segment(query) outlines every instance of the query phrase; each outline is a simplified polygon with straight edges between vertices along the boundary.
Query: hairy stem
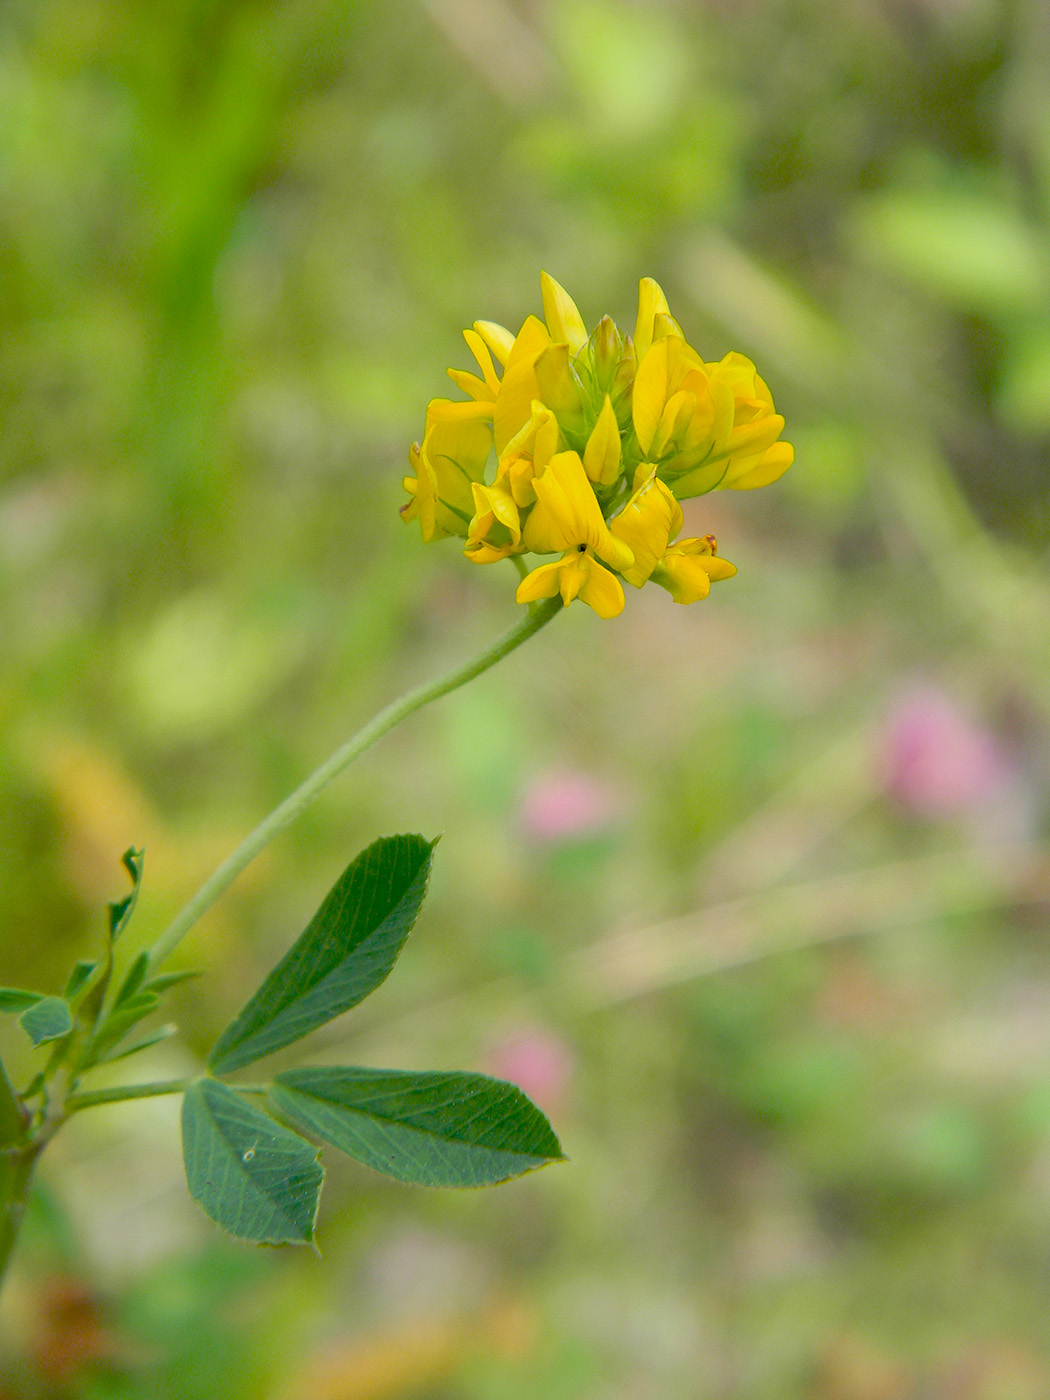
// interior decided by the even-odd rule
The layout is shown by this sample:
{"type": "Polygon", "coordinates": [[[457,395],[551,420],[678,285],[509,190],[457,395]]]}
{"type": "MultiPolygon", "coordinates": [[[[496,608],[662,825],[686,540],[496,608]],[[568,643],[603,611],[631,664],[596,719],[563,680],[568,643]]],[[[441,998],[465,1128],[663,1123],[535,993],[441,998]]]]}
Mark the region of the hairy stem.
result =
{"type": "Polygon", "coordinates": [[[264,847],[299,815],[337,775],[404,719],[431,702],[459,688],[501,660],[539,630],[563,607],[561,597],[555,597],[530,610],[528,616],[481,652],[462,665],[408,692],[387,706],[337,750],[284,801],[259,824],[205,882],[158,939],[149,953],[152,968],[162,964],[192,927],[264,847]]]}

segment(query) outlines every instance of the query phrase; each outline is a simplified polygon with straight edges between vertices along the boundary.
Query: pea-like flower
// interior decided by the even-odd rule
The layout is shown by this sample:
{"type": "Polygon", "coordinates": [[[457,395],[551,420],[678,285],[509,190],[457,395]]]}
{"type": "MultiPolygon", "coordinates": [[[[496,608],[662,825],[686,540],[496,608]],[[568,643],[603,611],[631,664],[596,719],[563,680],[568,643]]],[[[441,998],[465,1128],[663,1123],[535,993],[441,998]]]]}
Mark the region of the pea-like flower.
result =
{"type": "Polygon", "coordinates": [[[525,604],[560,595],[566,604],[579,597],[603,617],[616,616],[624,606],[621,578],[637,588],[654,581],[682,604],[708,596],[711,582],[733,576],[736,568],[718,555],[713,536],[676,540],[684,522],[678,500],[719,488],[746,489],[771,483],[791,465],[793,448],[779,439],[785,423],[751,360],[735,352],[708,363],[689,345],[657,282],[643,278],[633,339],[604,316],[590,335],[574,301],[546,272],[541,275],[543,318],[528,316],[517,335],[491,321],[478,321],[463,334],[478,369],[448,371],[467,402],[436,399],[429,405],[423,443],[409,453],[414,475],[404,480],[411,499],[401,512],[405,520],[418,519],[425,541],[455,534],[465,538],[464,554],[478,565],[512,558],[523,575],[515,596],[525,604]],[[561,555],[529,569],[521,555],[561,555]]]}
{"type": "Polygon", "coordinates": [[[638,588],[651,580],[668,591],[676,603],[686,604],[705,598],[710,590],[711,583],[732,577],[737,571],[733,564],[717,555],[717,543],[712,535],[672,542],[682,529],[684,519],[681,506],[666,485],[658,479],[654,468],[643,479],[622,512],[610,523],[611,532],[631,549],[635,563],[622,571],[625,580],[638,588]]]}

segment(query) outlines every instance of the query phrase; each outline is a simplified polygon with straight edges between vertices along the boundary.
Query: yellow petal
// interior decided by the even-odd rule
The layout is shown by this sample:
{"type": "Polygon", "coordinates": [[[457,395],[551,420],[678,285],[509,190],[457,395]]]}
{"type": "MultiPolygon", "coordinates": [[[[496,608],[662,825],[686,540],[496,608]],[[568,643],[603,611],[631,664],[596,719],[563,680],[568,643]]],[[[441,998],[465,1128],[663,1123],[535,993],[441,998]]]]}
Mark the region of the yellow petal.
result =
{"type": "Polygon", "coordinates": [[[541,285],[545,320],[553,341],[566,344],[574,355],[585,343],[588,337],[583,320],[573,300],[558,283],[545,272],[541,272],[541,285]]]}
{"type": "Polygon", "coordinates": [[[659,312],[669,316],[669,307],[665,296],[659,285],[652,278],[642,278],[639,288],[639,305],[634,342],[635,349],[639,362],[652,344],[655,318],[659,312]]]}
{"type": "Polygon", "coordinates": [[[794,449],[791,444],[784,442],[776,442],[769,448],[756,465],[734,479],[725,481],[726,486],[732,489],[751,489],[766,485],[778,479],[790,466],[794,459],[794,449]]]}
{"type": "Polygon", "coordinates": [[[524,548],[530,552],[547,553],[581,545],[597,547],[608,533],[597,499],[577,453],[569,451],[555,454],[545,469],[533,482],[537,500],[525,523],[522,539],[524,548]]]}
{"type": "Polygon", "coordinates": [[[610,397],[606,394],[603,406],[586,445],[583,455],[584,468],[591,481],[603,486],[610,486],[619,478],[621,466],[621,441],[619,427],[610,397]]]}
{"type": "Polygon", "coordinates": [[[581,412],[582,406],[579,390],[570,363],[570,351],[568,345],[553,343],[544,349],[536,359],[535,370],[539,398],[557,415],[577,415],[581,412]]]}
{"type": "Polygon", "coordinates": [[[632,406],[633,421],[638,442],[643,456],[648,454],[668,396],[668,370],[667,354],[668,340],[664,339],[651,346],[640,359],[634,383],[632,406]]]}
{"type": "Polygon", "coordinates": [[[497,323],[486,321],[476,321],[473,325],[473,329],[484,342],[501,366],[506,366],[514,341],[514,336],[509,330],[497,323]]]}
{"type": "Polygon", "coordinates": [[[710,590],[711,583],[733,577],[737,571],[734,565],[717,555],[714,536],[683,540],[670,548],[652,575],[652,580],[670,592],[675,602],[686,604],[706,598],[710,590]]]}
{"type": "Polygon", "coordinates": [[[521,537],[520,517],[507,480],[503,478],[488,486],[476,482],[472,486],[474,513],[469,525],[467,543],[464,553],[475,563],[495,562],[517,551],[521,537]]]}
{"type": "Polygon", "coordinates": [[[578,567],[585,576],[577,589],[578,597],[605,620],[619,615],[624,607],[624,593],[618,579],[597,561],[585,554],[580,556],[578,567]]]}
{"type": "Polygon", "coordinates": [[[530,316],[525,322],[510,351],[504,375],[496,398],[494,414],[494,430],[496,450],[499,455],[530,418],[532,401],[540,397],[535,370],[536,359],[551,342],[545,326],[535,316],[530,316]]]}
{"type": "Polygon", "coordinates": [[[641,587],[649,578],[667,550],[668,543],[681,529],[683,518],[680,506],[666,486],[655,475],[655,469],[649,468],[649,475],[641,484],[622,511],[610,524],[611,533],[630,548],[634,557],[633,564],[622,570],[624,578],[635,587],[641,587]]]}
{"type": "Polygon", "coordinates": [[[656,459],[663,457],[669,445],[677,443],[684,438],[695,415],[697,404],[695,396],[685,390],[680,390],[669,398],[663,409],[652,440],[646,454],[656,459]]]}
{"type": "Polygon", "coordinates": [[[480,378],[468,371],[449,368],[446,373],[458,387],[472,399],[483,402],[487,402],[490,406],[495,401],[496,395],[495,391],[480,378]]]}
{"type": "Polygon", "coordinates": [[[482,337],[472,330],[468,329],[463,331],[464,338],[468,346],[481,368],[484,381],[492,393],[493,399],[498,390],[500,381],[495,369],[490,352],[482,337]]]}
{"type": "Polygon", "coordinates": [[[518,586],[515,596],[518,603],[525,603],[553,597],[560,592],[560,580],[561,560],[539,566],[530,572],[518,586]]]}

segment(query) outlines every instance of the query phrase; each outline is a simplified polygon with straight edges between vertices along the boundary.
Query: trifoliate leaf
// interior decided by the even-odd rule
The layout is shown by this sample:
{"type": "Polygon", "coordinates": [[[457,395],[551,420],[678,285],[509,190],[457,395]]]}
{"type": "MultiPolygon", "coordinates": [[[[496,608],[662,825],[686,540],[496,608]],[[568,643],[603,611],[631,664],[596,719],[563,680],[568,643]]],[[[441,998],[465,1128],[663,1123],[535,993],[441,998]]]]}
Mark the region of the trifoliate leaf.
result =
{"type": "Polygon", "coordinates": [[[223,1074],[248,1064],[299,1039],[360,1002],[381,984],[391,969],[418,914],[425,893],[433,845],[419,835],[401,835],[377,840],[353,861],[333,887],[302,935],[215,1044],[208,1061],[211,1071],[223,1074]]]}
{"type": "Polygon", "coordinates": [[[191,1085],[185,1094],[182,1112],[183,1155],[189,1192],[211,1218],[235,1237],[259,1243],[306,1243],[311,1240],[323,1175],[316,1150],[300,1136],[279,1125],[227,1085],[205,1078],[191,1085]]]}
{"type": "Polygon", "coordinates": [[[19,1023],[34,1045],[61,1038],[72,1030],[73,1023],[71,1010],[68,1002],[62,997],[48,996],[40,999],[23,1012],[19,1019],[19,1023]]]}
{"type": "Polygon", "coordinates": [[[313,1068],[278,1074],[271,1087],[272,1102],[290,1122],[373,1169],[406,1182],[429,1186],[470,1187],[494,1184],[563,1158],[559,1143],[546,1118],[516,1085],[470,1073],[418,1073],[360,1068],[313,1068]]]}

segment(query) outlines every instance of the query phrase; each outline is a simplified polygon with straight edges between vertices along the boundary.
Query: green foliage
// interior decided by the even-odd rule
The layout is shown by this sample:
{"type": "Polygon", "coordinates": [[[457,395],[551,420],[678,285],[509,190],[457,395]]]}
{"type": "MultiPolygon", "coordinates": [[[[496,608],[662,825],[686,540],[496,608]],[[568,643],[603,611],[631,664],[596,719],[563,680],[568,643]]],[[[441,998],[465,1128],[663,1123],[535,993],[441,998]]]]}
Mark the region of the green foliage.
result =
{"type": "Polygon", "coordinates": [[[17,1012],[21,1012],[43,999],[43,994],[20,988],[6,988],[0,988],[0,1013],[12,1014],[17,1012]]]}
{"type": "Polygon", "coordinates": [[[144,852],[131,846],[123,855],[121,861],[132,882],[131,892],[121,900],[109,903],[107,907],[110,943],[115,943],[128,924],[136,906],[142,877],[144,852]]]}
{"type": "MultiPolygon", "coordinates": [[[[338,1067],[284,1072],[270,1086],[271,1103],[291,1124],[394,1179],[426,1186],[469,1187],[496,1184],[562,1158],[560,1145],[545,1117],[515,1085],[468,1073],[423,1073],[338,1067]]],[[[208,1061],[214,1073],[233,1070],[298,1039],[360,1002],[386,978],[402,948],[424,899],[434,844],[417,835],[377,839],[346,868],[299,939],[220,1038],[208,1061]]],[[[300,1137],[276,1125],[232,1087],[205,1078],[187,1090],[183,1113],[183,1147],[188,1187],[210,1216],[236,1236],[262,1243],[310,1239],[322,1174],[303,1176],[303,1164],[317,1156],[300,1137]],[[296,1184],[290,1196],[279,1191],[284,1177],[296,1184]]]]}
{"type": "Polygon", "coordinates": [[[235,1237],[263,1243],[305,1243],[311,1241],[323,1174],[316,1152],[301,1137],[281,1127],[233,1089],[215,1080],[202,1079],[185,1092],[182,1113],[183,1150],[188,1188],[209,1216],[235,1237]]]}
{"type": "Polygon", "coordinates": [[[417,836],[400,836],[376,841],[347,867],[298,941],[220,1037],[207,1060],[213,1072],[225,1074],[297,1040],[360,1002],[387,977],[417,916],[424,897],[434,843],[417,836]]]}
{"type": "Polygon", "coordinates": [[[498,1183],[562,1158],[560,1146],[545,1117],[515,1085],[469,1073],[413,1073],[391,1070],[351,1068],[319,1068],[284,1072],[274,1079],[270,1096],[280,1112],[294,1124],[377,1171],[400,1180],[424,1186],[475,1187],[498,1183]]]}
{"type": "Polygon", "coordinates": [[[64,997],[48,996],[36,1000],[19,1018],[19,1024],[35,1046],[64,1037],[73,1029],[73,1018],[69,1003],[64,997]]]}

